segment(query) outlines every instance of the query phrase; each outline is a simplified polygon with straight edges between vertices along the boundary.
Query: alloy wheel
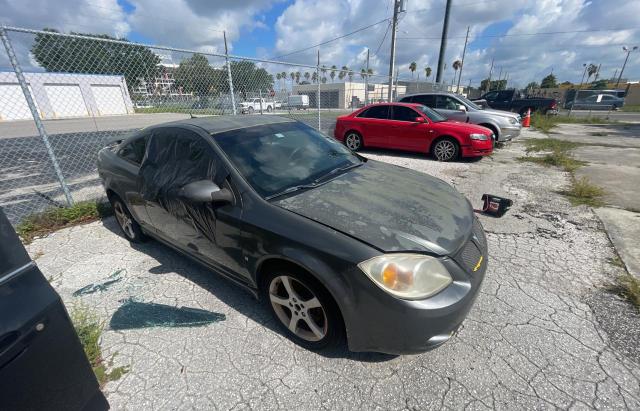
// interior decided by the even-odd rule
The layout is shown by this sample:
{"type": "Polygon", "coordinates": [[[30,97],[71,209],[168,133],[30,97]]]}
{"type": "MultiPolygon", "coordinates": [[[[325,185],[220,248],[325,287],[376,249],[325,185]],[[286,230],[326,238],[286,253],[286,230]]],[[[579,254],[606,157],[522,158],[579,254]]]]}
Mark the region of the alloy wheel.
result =
{"type": "Polygon", "coordinates": [[[451,141],[447,140],[441,140],[435,145],[434,149],[434,153],[436,158],[441,161],[447,161],[452,160],[456,152],[456,148],[455,144],[451,141]]]}
{"type": "Polygon", "coordinates": [[[357,151],[361,146],[361,139],[359,135],[355,133],[350,133],[346,136],[345,140],[345,144],[349,149],[353,151],[357,151]]]}
{"type": "Polygon", "coordinates": [[[123,207],[121,202],[117,201],[114,206],[114,211],[116,219],[125,234],[129,239],[134,239],[135,235],[133,227],[133,222],[130,216],[126,212],[123,207]]]}
{"type": "Polygon", "coordinates": [[[269,297],[271,305],[279,320],[294,334],[298,337],[306,341],[313,342],[319,341],[326,337],[328,332],[328,324],[326,312],[320,301],[310,288],[303,284],[301,281],[286,275],[281,275],[273,278],[270,283],[269,288],[269,297]]]}

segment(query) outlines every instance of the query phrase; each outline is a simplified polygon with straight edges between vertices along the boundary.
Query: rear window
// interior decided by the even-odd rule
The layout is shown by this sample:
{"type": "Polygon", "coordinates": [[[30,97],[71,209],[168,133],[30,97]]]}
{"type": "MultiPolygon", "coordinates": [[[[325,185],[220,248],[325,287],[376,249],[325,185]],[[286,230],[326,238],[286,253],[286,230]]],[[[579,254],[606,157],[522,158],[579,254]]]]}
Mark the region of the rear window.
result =
{"type": "Polygon", "coordinates": [[[358,117],[365,118],[384,119],[388,119],[389,115],[389,105],[381,105],[379,106],[373,106],[359,114],[358,117]]]}
{"type": "Polygon", "coordinates": [[[415,95],[417,96],[413,96],[412,102],[414,103],[421,104],[425,106],[434,108],[436,104],[436,100],[435,95],[415,95]]]}

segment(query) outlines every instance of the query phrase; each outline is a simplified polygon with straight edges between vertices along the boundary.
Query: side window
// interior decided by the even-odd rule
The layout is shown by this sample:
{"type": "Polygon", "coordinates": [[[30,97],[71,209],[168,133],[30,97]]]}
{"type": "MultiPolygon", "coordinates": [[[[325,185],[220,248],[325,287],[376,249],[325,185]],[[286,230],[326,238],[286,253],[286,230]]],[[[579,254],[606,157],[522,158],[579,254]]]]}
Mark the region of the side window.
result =
{"type": "Polygon", "coordinates": [[[436,108],[440,109],[453,110],[458,110],[460,104],[454,99],[448,96],[437,96],[436,104],[436,108]]]}
{"type": "Polygon", "coordinates": [[[145,151],[147,142],[148,136],[144,136],[134,140],[120,149],[118,153],[120,156],[136,164],[140,165],[144,156],[145,151]]]}
{"type": "Polygon", "coordinates": [[[408,97],[403,97],[403,98],[399,100],[399,102],[406,103],[411,103],[415,100],[413,99],[417,96],[406,96],[408,97]]]}
{"type": "Polygon", "coordinates": [[[359,115],[358,117],[364,118],[383,119],[388,119],[389,115],[389,105],[380,105],[371,107],[359,115]]]}
{"type": "Polygon", "coordinates": [[[419,96],[414,96],[413,103],[421,104],[426,106],[428,107],[435,108],[435,96],[433,95],[417,95],[419,96]]]}
{"type": "Polygon", "coordinates": [[[142,188],[143,197],[148,200],[155,200],[159,198],[174,198],[183,186],[192,182],[208,179],[219,185],[223,184],[226,174],[218,171],[222,165],[212,147],[198,134],[189,130],[176,127],[168,127],[154,130],[149,139],[147,153],[144,161],[141,166],[142,188]]]}
{"type": "Polygon", "coordinates": [[[394,120],[401,121],[414,122],[417,116],[421,116],[417,112],[412,109],[408,107],[400,106],[393,106],[392,111],[392,119],[394,120]]]}
{"type": "Polygon", "coordinates": [[[507,90],[498,92],[496,99],[498,101],[504,101],[506,102],[510,100],[511,95],[511,91],[505,91],[507,90]]]}
{"type": "Polygon", "coordinates": [[[495,101],[498,94],[497,90],[492,92],[490,92],[485,95],[485,99],[491,101],[495,101]]]}

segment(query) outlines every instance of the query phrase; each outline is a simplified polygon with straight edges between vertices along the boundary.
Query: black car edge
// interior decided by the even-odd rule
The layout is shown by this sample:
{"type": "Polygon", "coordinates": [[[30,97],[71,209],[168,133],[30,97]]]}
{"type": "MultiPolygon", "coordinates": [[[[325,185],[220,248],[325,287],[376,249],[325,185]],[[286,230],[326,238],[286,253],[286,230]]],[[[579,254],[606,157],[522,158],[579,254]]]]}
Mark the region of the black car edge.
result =
{"type": "Polygon", "coordinates": [[[0,207],[0,410],[108,410],[109,406],[100,388],[62,301],[27,253],[4,213],[0,207]]]}
{"type": "Polygon", "coordinates": [[[367,159],[349,151],[338,142],[301,123],[277,116],[225,116],[188,119],[147,128],[99,151],[98,170],[124,236],[134,243],[151,237],[175,249],[252,292],[263,301],[288,337],[306,348],[317,349],[340,343],[345,335],[350,351],[373,351],[397,354],[422,352],[442,344],[454,334],[466,316],[478,294],[487,266],[487,241],[468,200],[444,181],[409,169],[367,159]]]}

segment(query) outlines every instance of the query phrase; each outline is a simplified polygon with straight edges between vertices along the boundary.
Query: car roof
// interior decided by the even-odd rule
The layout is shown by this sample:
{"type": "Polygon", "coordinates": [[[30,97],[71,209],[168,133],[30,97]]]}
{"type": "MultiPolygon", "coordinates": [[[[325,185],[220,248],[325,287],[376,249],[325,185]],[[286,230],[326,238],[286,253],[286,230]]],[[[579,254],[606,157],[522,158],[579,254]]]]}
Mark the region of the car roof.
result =
{"type": "Polygon", "coordinates": [[[376,103],[370,104],[362,108],[367,108],[382,105],[390,105],[405,106],[415,108],[419,106],[422,106],[422,104],[416,103],[395,102],[394,102],[383,102],[379,103],[376,103]]]}
{"type": "Polygon", "coordinates": [[[213,116],[197,117],[160,124],[147,128],[152,129],[162,127],[166,127],[188,125],[200,127],[210,134],[215,134],[224,132],[234,130],[264,125],[295,122],[295,120],[285,117],[273,115],[226,115],[222,116],[213,116]]]}
{"type": "Polygon", "coordinates": [[[433,91],[431,92],[422,92],[404,95],[402,98],[413,97],[411,96],[428,95],[445,95],[454,96],[458,95],[456,93],[448,92],[443,92],[433,91]]]}

